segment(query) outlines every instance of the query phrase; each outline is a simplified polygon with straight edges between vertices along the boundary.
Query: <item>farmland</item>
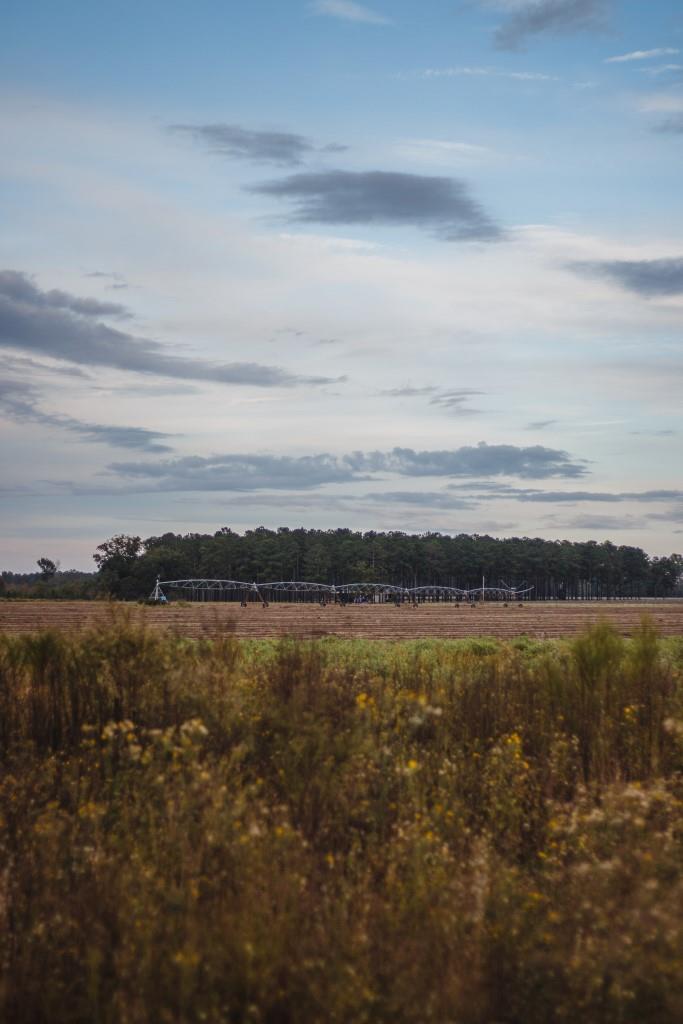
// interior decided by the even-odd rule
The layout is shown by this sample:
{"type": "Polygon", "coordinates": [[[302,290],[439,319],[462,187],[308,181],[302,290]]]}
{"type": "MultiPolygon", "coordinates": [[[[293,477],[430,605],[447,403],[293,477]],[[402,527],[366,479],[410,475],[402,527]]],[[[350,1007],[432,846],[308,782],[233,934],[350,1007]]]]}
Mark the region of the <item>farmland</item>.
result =
{"type": "Polygon", "coordinates": [[[17,634],[46,629],[78,632],[109,623],[116,609],[125,609],[132,619],[155,630],[167,630],[178,635],[195,638],[216,638],[231,633],[243,638],[270,638],[290,635],[305,639],[328,635],[352,638],[395,640],[429,637],[456,639],[478,636],[488,636],[504,639],[524,635],[538,639],[575,636],[601,619],[611,623],[620,635],[631,636],[638,628],[643,614],[649,615],[661,636],[683,635],[683,600],[651,602],[525,602],[521,604],[486,603],[477,605],[441,603],[396,607],[392,604],[329,606],[322,608],[317,604],[273,604],[264,609],[257,602],[243,608],[237,603],[176,603],[159,607],[102,602],[54,601],[0,601],[0,633],[17,634]]]}

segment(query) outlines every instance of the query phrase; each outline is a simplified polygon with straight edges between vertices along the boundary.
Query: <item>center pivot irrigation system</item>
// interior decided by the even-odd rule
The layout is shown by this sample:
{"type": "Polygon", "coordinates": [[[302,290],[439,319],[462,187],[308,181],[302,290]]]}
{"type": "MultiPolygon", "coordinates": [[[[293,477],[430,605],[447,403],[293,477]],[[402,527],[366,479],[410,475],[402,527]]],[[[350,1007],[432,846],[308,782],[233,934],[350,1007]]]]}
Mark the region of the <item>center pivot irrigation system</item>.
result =
{"type": "Polygon", "coordinates": [[[241,604],[246,605],[249,600],[257,600],[267,607],[270,597],[277,595],[311,595],[321,603],[374,603],[382,601],[392,601],[396,604],[407,602],[415,604],[427,601],[515,601],[530,594],[534,587],[511,587],[501,580],[501,586],[487,586],[482,577],[482,587],[468,589],[435,585],[409,588],[390,584],[361,582],[333,585],[302,581],[277,581],[260,583],[231,580],[209,579],[157,580],[150,597],[152,601],[164,603],[168,600],[166,592],[180,592],[193,601],[216,601],[241,598],[241,604]]]}

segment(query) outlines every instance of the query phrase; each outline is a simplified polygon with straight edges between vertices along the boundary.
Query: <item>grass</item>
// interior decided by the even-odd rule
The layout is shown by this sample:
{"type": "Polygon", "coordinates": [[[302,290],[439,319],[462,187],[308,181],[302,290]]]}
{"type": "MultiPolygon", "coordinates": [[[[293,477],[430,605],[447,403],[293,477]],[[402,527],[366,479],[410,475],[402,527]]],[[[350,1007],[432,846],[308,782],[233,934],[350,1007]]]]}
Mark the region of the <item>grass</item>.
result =
{"type": "Polygon", "coordinates": [[[0,640],[0,1019],[19,1024],[185,1022],[461,1024],[544,1024],[549,1021],[672,1022],[683,1019],[683,642],[658,640],[649,622],[628,642],[602,624],[573,642],[423,641],[399,644],[328,639],[311,642],[193,642],[147,632],[122,616],[101,632],[75,637],[52,633],[0,640]]]}

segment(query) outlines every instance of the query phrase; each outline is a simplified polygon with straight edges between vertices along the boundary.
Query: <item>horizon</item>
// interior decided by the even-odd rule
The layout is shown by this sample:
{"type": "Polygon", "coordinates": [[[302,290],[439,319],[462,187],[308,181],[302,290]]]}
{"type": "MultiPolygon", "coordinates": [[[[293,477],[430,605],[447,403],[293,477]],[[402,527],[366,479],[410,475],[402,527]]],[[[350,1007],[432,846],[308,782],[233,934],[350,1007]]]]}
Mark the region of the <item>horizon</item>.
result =
{"type": "Polygon", "coordinates": [[[678,167],[683,141],[683,12],[663,0],[539,0],[413,1],[300,0],[229,6],[208,0],[199,9],[151,0],[142,9],[125,0],[114,11],[73,0],[65,11],[43,0],[31,0],[6,12],[0,48],[0,123],[6,143],[0,161],[5,230],[0,240],[0,426],[3,438],[0,568],[31,573],[39,556],[88,573],[96,546],[115,534],[154,536],[258,527],[526,537],[635,546],[657,558],[683,548],[680,331],[683,324],[683,218],[678,167]]]}

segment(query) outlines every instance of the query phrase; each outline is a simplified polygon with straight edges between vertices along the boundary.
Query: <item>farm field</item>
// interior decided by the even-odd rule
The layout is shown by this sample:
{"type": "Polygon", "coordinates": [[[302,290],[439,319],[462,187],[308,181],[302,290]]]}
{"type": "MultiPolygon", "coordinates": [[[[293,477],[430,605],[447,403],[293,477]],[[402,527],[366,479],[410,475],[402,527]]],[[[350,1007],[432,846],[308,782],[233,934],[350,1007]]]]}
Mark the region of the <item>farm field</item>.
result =
{"type": "Polygon", "coordinates": [[[79,632],[110,622],[115,609],[125,609],[134,621],[144,623],[155,630],[167,630],[182,636],[197,638],[221,637],[229,633],[246,638],[271,638],[290,635],[304,640],[328,635],[349,638],[395,640],[434,637],[453,639],[482,636],[504,639],[525,635],[538,639],[575,636],[600,620],[608,622],[622,635],[631,636],[638,628],[644,613],[649,616],[661,636],[683,636],[683,600],[651,602],[526,602],[521,606],[496,603],[480,605],[424,604],[416,608],[406,605],[398,608],[391,604],[331,606],[323,608],[313,603],[291,604],[273,604],[264,609],[256,602],[243,609],[238,603],[171,604],[157,607],[134,604],[68,601],[0,601],[0,633],[19,634],[48,629],[79,632]]]}

